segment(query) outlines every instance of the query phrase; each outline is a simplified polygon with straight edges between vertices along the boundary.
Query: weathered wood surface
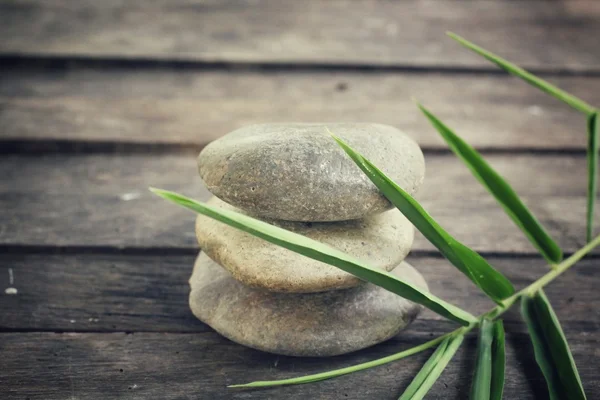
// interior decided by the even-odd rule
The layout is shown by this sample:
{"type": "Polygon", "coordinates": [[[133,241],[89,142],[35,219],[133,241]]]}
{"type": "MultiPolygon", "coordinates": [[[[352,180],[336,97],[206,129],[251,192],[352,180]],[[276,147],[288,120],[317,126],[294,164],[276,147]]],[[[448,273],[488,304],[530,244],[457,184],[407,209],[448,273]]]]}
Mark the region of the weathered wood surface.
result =
{"type": "MultiPolygon", "coordinates": [[[[192,316],[188,306],[189,280],[195,255],[129,255],[96,252],[87,254],[7,254],[0,256],[0,290],[13,286],[19,292],[15,295],[0,295],[0,331],[135,332],[205,332],[211,330],[192,316]],[[13,285],[9,280],[13,276],[13,285]]],[[[600,277],[597,273],[598,258],[583,261],[562,277],[551,284],[546,291],[568,333],[589,332],[595,336],[600,327],[600,311],[597,306],[600,294],[596,289],[600,284],[600,277]]],[[[482,313],[494,306],[473,284],[445,260],[439,257],[412,255],[408,260],[427,278],[432,293],[476,314],[482,313]]],[[[491,263],[508,276],[517,287],[524,287],[548,271],[542,259],[532,257],[492,256],[488,258],[491,263]]],[[[457,326],[426,310],[412,326],[410,330],[440,334],[452,330],[457,326]]],[[[513,332],[526,332],[518,313],[508,313],[505,319],[513,332]]]]}
{"type": "MultiPolygon", "coordinates": [[[[186,147],[199,147],[236,128],[255,123],[297,121],[374,121],[390,124],[404,130],[426,148],[447,148],[417,108],[411,98],[417,98],[473,145],[481,149],[523,149],[582,150],[586,147],[585,117],[562,103],[513,78],[503,75],[477,75],[449,73],[308,71],[204,70],[161,68],[136,68],[85,64],[79,68],[43,64],[37,68],[17,63],[11,65],[0,77],[0,145],[27,149],[40,142],[50,147],[56,143],[73,147],[83,143],[95,148],[134,144],[176,145],[186,147]]],[[[550,81],[593,104],[600,104],[600,77],[548,77],[550,81]]]]}
{"type": "Polygon", "coordinates": [[[10,0],[0,3],[0,52],[7,54],[181,60],[209,62],[236,62],[363,65],[423,67],[489,67],[486,61],[466,51],[443,35],[447,31],[454,31],[519,63],[540,69],[565,69],[581,71],[599,71],[600,54],[597,50],[597,38],[600,34],[600,5],[595,0],[549,1],[530,0],[516,1],[483,0],[475,2],[458,0],[390,1],[378,0],[296,1],[264,0],[240,2],[174,0],[132,1],[112,0],[10,0]]]}
{"type": "MultiPolygon", "coordinates": [[[[0,2],[0,252],[0,399],[59,399],[396,399],[426,359],[427,353],[354,375],[310,385],[254,391],[228,390],[225,385],[261,379],[291,377],[355,364],[398,352],[456,327],[428,310],[401,335],[383,344],[352,354],[323,360],[273,356],[231,343],[192,316],[187,304],[189,274],[198,249],[193,232],[193,214],[161,201],[146,190],[149,185],[176,190],[204,200],[210,196],[197,177],[194,155],[204,144],[242,125],[271,121],[376,121],[397,126],[416,138],[426,150],[427,176],[418,200],[455,236],[480,251],[520,288],[548,270],[533,248],[460,162],[453,157],[410,100],[415,96],[475,146],[486,152],[489,160],[505,176],[568,253],[584,245],[586,124],[582,116],[555,100],[502,73],[489,73],[497,68],[443,36],[446,30],[454,31],[510,59],[543,73],[547,79],[592,104],[600,104],[599,2],[592,0],[547,1],[451,0],[387,1],[383,0],[279,1],[105,0],[8,0],[0,2]]],[[[554,282],[546,289],[565,330],[589,399],[600,398],[598,335],[600,325],[598,252],[554,282]]],[[[434,293],[477,314],[493,305],[418,234],[410,261],[426,276],[434,293]]],[[[505,313],[508,333],[506,399],[548,398],[518,309],[505,313]]],[[[428,396],[432,399],[465,399],[468,393],[475,353],[475,336],[471,335],[428,396]]]]}
{"type": "MultiPolygon", "coordinates": [[[[194,155],[70,155],[48,155],[2,156],[0,164],[0,218],[3,222],[0,232],[0,244],[7,245],[110,247],[170,248],[193,249],[197,247],[193,227],[194,215],[151,194],[146,188],[153,186],[177,191],[205,201],[210,196],[197,174],[194,155]]],[[[426,159],[427,172],[424,185],[417,197],[431,214],[456,237],[478,250],[485,252],[523,253],[538,254],[492,198],[470,174],[466,167],[452,155],[427,154],[426,159]]],[[[574,251],[585,243],[585,225],[586,161],[584,155],[500,155],[488,156],[491,163],[505,176],[566,251],[574,251]]],[[[413,250],[433,250],[432,246],[418,235],[413,250]]]]}
{"type": "MultiPolygon", "coordinates": [[[[226,385],[265,379],[283,379],[351,365],[386,356],[429,340],[430,334],[412,331],[387,343],[348,355],[331,358],[299,358],[271,355],[236,345],[214,333],[179,334],[137,333],[128,335],[122,333],[106,334],[0,333],[0,395],[7,400],[35,399],[54,400],[72,399],[101,400],[124,399],[328,399],[396,399],[425,361],[429,353],[424,353],[387,365],[331,380],[306,385],[257,390],[226,389],[226,385]]],[[[535,363],[527,335],[507,333],[507,367],[504,399],[547,399],[544,381],[535,363]]],[[[427,399],[467,399],[472,374],[476,344],[474,337],[469,337],[428,394],[427,399]]],[[[589,351],[598,347],[598,338],[585,331],[569,335],[570,344],[589,398],[599,398],[600,384],[597,369],[600,357],[597,351],[589,351]]]]}

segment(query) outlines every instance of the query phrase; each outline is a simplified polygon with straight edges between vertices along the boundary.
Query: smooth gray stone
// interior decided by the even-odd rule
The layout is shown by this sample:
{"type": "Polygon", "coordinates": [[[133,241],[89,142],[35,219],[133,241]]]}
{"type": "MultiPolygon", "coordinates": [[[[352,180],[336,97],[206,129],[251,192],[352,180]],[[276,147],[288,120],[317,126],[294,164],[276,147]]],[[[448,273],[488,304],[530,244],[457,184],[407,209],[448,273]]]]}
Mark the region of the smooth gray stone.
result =
{"type": "MultiPolygon", "coordinates": [[[[355,288],[330,292],[307,294],[274,293],[248,287],[239,282],[202,252],[197,259],[191,279],[190,308],[195,316],[229,339],[249,347],[277,354],[297,356],[332,356],[356,351],[384,341],[394,336],[414,320],[422,307],[372,284],[364,284],[355,288]]],[[[404,262],[391,272],[405,281],[426,289],[426,282],[414,268],[404,262]]]]}
{"type": "MultiPolygon", "coordinates": [[[[202,250],[231,273],[237,279],[247,285],[272,291],[302,293],[317,292],[357,286],[361,281],[350,274],[330,265],[308,258],[207,217],[199,215],[196,221],[196,235],[202,250]]],[[[414,237],[414,227],[398,210],[394,209],[383,213],[357,220],[337,222],[312,222],[314,223],[266,220],[264,221],[329,245],[357,258],[368,265],[390,271],[396,267],[409,253],[414,237]]],[[[245,214],[245,212],[230,205],[213,196],[207,203],[220,208],[245,214]]]]}
{"type": "Polygon", "coordinates": [[[316,123],[312,124],[282,123],[248,126],[234,131],[211,143],[198,156],[199,174],[211,192],[228,203],[262,217],[292,221],[337,221],[360,218],[390,209],[390,203],[345,153],[327,132],[327,128],[371,161],[410,194],[415,194],[424,179],[424,157],[417,143],[396,128],[386,125],[367,123],[316,123]]]}

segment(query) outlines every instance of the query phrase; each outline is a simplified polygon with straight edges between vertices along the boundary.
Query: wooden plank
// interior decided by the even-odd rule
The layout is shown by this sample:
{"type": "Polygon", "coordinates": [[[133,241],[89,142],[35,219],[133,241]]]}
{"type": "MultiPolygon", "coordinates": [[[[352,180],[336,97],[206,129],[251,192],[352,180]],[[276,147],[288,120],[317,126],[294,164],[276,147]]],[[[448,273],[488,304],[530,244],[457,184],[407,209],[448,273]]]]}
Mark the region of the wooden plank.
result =
{"type": "MultiPolygon", "coordinates": [[[[331,358],[303,358],[276,356],[235,345],[214,333],[178,334],[137,333],[132,335],[120,334],[98,334],[0,333],[0,396],[7,400],[43,398],[47,400],[78,399],[189,399],[339,399],[396,399],[425,361],[429,353],[422,353],[394,363],[331,380],[306,385],[257,390],[226,389],[226,385],[257,380],[293,377],[351,365],[382,357],[426,341],[430,336],[426,333],[403,336],[378,346],[348,355],[331,358]]],[[[522,399],[545,398],[545,383],[535,363],[528,336],[508,332],[507,337],[507,362],[505,399],[522,399]]],[[[429,399],[465,399],[468,394],[475,359],[476,339],[470,336],[465,342],[428,395],[429,399]]],[[[600,397],[599,362],[598,339],[584,332],[567,335],[589,399],[600,397]]]]}
{"type": "MultiPolygon", "coordinates": [[[[5,254],[0,257],[0,330],[9,331],[105,332],[142,331],[165,332],[205,332],[211,330],[191,314],[188,304],[189,287],[187,282],[190,276],[195,256],[161,255],[128,255],[92,253],[59,255],[37,254],[5,254]],[[17,294],[5,294],[4,290],[10,287],[17,289],[17,294]]],[[[570,332],[598,331],[600,327],[600,311],[596,306],[600,300],[600,277],[597,273],[597,258],[582,261],[569,272],[552,283],[546,290],[562,323],[567,324],[570,332]]],[[[413,255],[408,259],[426,278],[433,293],[475,314],[481,314],[494,306],[467,278],[442,258],[413,255]]],[[[492,257],[488,258],[491,263],[508,276],[518,288],[524,287],[547,272],[547,267],[537,258],[492,257]]],[[[455,329],[455,325],[427,310],[411,325],[410,332],[429,332],[439,334],[455,329]]],[[[511,312],[504,315],[513,332],[526,332],[518,312],[511,312]]]]}
{"type": "Polygon", "coordinates": [[[138,2],[78,0],[10,0],[2,2],[0,9],[0,51],[4,54],[178,60],[209,62],[297,63],[424,67],[490,67],[485,61],[462,49],[444,36],[445,31],[455,31],[523,65],[543,69],[564,69],[581,71],[598,70],[600,62],[596,39],[600,34],[600,6],[593,0],[554,2],[531,0],[515,2],[491,0],[477,2],[441,0],[391,2],[382,0],[341,0],[324,2],[313,0],[301,2],[272,0],[245,2],[162,0],[138,2]]]}
{"type": "MultiPolygon", "coordinates": [[[[426,148],[447,148],[410,99],[418,98],[473,145],[482,149],[544,149],[549,150],[584,149],[586,145],[585,118],[565,105],[517,80],[503,75],[436,74],[432,73],[297,71],[154,69],[84,65],[79,68],[32,67],[17,63],[0,75],[0,148],[15,142],[26,148],[37,142],[84,143],[101,148],[104,143],[130,144],[178,145],[184,147],[199,147],[236,128],[253,123],[296,121],[305,122],[375,121],[395,126],[407,132],[426,148]]],[[[600,77],[561,77],[548,79],[592,104],[600,104],[600,77]]]]}
{"type": "MultiPolygon", "coordinates": [[[[170,248],[193,249],[197,247],[193,229],[195,216],[190,212],[165,202],[149,192],[146,187],[151,186],[175,190],[205,201],[209,196],[197,174],[194,156],[164,155],[93,155],[4,156],[0,161],[0,219],[4,222],[0,231],[0,244],[7,245],[110,247],[117,248],[170,248]]],[[[427,171],[424,185],[417,197],[427,210],[453,235],[479,251],[538,254],[490,196],[453,155],[428,154],[426,158],[427,171]]],[[[491,155],[487,158],[513,185],[533,211],[566,251],[573,251],[585,244],[585,225],[586,161],[584,155],[491,155]]],[[[430,244],[418,235],[413,250],[434,250],[430,244]]]]}
{"type": "Polygon", "coordinates": [[[187,302],[189,291],[188,281],[195,256],[128,256],[97,253],[85,255],[5,255],[0,258],[0,288],[2,292],[1,303],[0,330],[83,331],[195,331],[202,332],[210,329],[192,315],[187,302]],[[8,286],[17,289],[17,295],[8,295],[3,292],[8,286]]]}

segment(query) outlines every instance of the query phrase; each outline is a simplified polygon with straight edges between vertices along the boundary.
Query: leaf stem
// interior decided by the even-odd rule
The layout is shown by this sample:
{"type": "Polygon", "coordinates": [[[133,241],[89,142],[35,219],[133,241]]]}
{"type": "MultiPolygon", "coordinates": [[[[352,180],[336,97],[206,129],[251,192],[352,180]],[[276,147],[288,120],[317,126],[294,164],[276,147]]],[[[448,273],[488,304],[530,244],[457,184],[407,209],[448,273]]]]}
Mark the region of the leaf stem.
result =
{"type": "Polygon", "coordinates": [[[480,321],[483,317],[492,318],[496,318],[506,312],[522,295],[531,295],[538,291],[551,282],[560,275],[566,271],[592,250],[600,244],[600,235],[593,240],[574,253],[562,262],[555,265],[551,265],[551,270],[547,273],[529,285],[503,301],[502,304],[483,314],[479,318],[480,321]]]}
{"type": "Polygon", "coordinates": [[[378,366],[398,360],[416,354],[439,344],[446,338],[456,335],[468,333],[476,327],[480,325],[484,318],[495,319],[505,313],[518,300],[524,295],[530,295],[541,289],[567,270],[597,246],[600,245],[600,235],[560,263],[556,265],[546,274],[528,286],[502,301],[501,304],[482,314],[476,320],[471,322],[468,326],[461,327],[415,347],[383,358],[344,368],[305,376],[287,379],[270,381],[257,381],[246,384],[231,385],[228,387],[235,388],[265,387],[309,383],[332,378],[378,366]]]}
{"type": "Polygon", "coordinates": [[[336,370],[299,377],[274,381],[257,381],[246,384],[230,385],[229,388],[252,387],[259,387],[276,386],[297,384],[314,382],[344,375],[370,368],[378,366],[404,358],[415,354],[435,346],[442,342],[445,338],[469,327],[463,327],[417,346],[401,352],[379,359],[336,370]]]}
{"type": "Polygon", "coordinates": [[[597,246],[600,245],[600,235],[599,235],[583,247],[559,264],[553,269],[524,289],[518,292],[522,294],[526,293],[529,294],[533,294],[548,284],[571,267],[582,258],[597,246]]]}

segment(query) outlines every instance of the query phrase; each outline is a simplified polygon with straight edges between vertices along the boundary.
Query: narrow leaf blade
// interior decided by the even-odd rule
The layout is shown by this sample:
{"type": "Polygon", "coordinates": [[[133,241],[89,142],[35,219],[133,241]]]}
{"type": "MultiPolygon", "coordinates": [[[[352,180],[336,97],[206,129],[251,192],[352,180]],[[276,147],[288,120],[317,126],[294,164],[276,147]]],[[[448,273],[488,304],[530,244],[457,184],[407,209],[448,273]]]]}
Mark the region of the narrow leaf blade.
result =
{"type": "Polygon", "coordinates": [[[475,374],[473,378],[471,390],[471,400],[489,400],[491,392],[492,372],[492,348],[494,337],[494,326],[493,322],[487,319],[483,319],[480,326],[479,340],[478,345],[475,374]]]}
{"type": "Polygon", "coordinates": [[[600,123],[598,120],[598,112],[594,112],[588,119],[588,145],[587,150],[588,172],[587,212],[587,231],[586,229],[587,242],[591,241],[593,237],[593,231],[594,213],[597,188],[598,155],[600,123]]]}
{"type": "Polygon", "coordinates": [[[544,292],[540,290],[532,296],[523,296],[521,303],[521,309],[523,317],[527,324],[534,350],[536,360],[546,380],[551,400],[585,400],[586,398],[578,372],[567,342],[556,316],[544,292]]]}
{"type": "Polygon", "coordinates": [[[502,320],[498,320],[494,322],[493,336],[494,336],[492,351],[492,372],[491,391],[490,400],[502,400],[505,377],[505,364],[506,360],[505,353],[505,333],[502,320]]]}
{"type": "Polygon", "coordinates": [[[521,200],[513,189],[485,160],[479,153],[424,107],[419,104],[418,106],[434,127],[448,144],[452,151],[465,163],[477,180],[492,194],[508,215],[525,234],[531,242],[550,263],[559,263],[563,257],[563,252],[537,219],[521,200]]]}
{"type": "Polygon", "coordinates": [[[486,260],[477,253],[461,243],[448,234],[422,207],[419,203],[382,172],[367,159],[355,151],[341,139],[332,135],[342,148],[391,203],[395,205],[428,240],[455,266],[487,294],[490,298],[498,303],[514,293],[514,288],[508,279],[488,264],[486,260]]]}
{"type": "Polygon", "coordinates": [[[450,338],[446,338],[438,347],[423,366],[416,376],[413,379],[409,385],[399,399],[400,400],[410,400],[415,394],[421,386],[431,372],[435,366],[440,360],[444,353],[448,345],[450,338]]]}
{"type": "Polygon", "coordinates": [[[151,188],[151,191],[161,197],[174,203],[216,220],[307,257],[332,265],[414,302],[420,304],[445,317],[465,326],[476,319],[471,314],[438,298],[429,292],[402,281],[388,272],[368,266],[362,262],[342,252],[317,241],[241,214],[231,211],[213,207],[178,194],[173,192],[151,188]]]}
{"type": "MultiPolygon", "coordinates": [[[[456,334],[450,338],[448,343],[442,354],[421,382],[417,390],[409,397],[405,397],[404,394],[398,400],[422,400],[442,373],[449,362],[453,357],[463,341],[464,337],[464,334],[456,334]]],[[[412,386],[412,381],[410,387],[412,386]]]]}
{"type": "Polygon", "coordinates": [[[447,32],[448,36],[464,46],[485,58],[511,74],[520,78],[531,85],[545,92],[562,101],[577,110],[587,115],[589,115],[595,111],[594,107],[582,100],[564,91],[544,80],[539,78],[520,67],[498,56],[453,33],[447,32]]]}
{"type": "Polygon", "coordinates": [[[551,351],[546,342],[540,325],[536,313],[534,302],[532,298],[527,296],[523,296],[521,302],[521,313],[527,325],[534,351],[536,361],[545,378],[550,396],[550,400],[561,400],[564,389],[561,384],[550,353],[551,351]]]}
{"type": "Polygon", "coordinates": [[[550,303],[543,290],[540,290],[534,298],[534,303],[542,331],[552,351],[552,357],[558,369],[560,377],[564,384],[571,399],[584,399],[586,398],[578,371],[567,341],[558,319],[550,303]]]}

